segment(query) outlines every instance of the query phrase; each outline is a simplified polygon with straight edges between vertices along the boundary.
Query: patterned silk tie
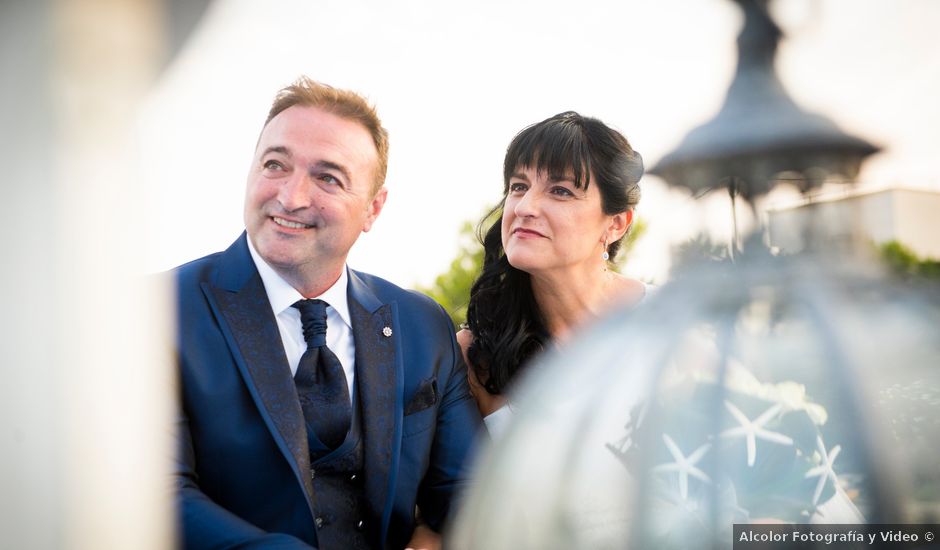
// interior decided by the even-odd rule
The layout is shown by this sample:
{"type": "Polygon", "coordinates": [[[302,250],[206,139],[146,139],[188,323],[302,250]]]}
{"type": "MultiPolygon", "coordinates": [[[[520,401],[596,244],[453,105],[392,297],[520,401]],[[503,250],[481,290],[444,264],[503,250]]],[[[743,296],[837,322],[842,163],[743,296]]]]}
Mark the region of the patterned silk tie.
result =
{"type": "Polygon", "coordinates": [[[327,447],[334,449],[342,443],[351,425],[352,410],[346,377],[342,365],[336,356],[326,345],[327,318],[326,313],[327,302],[316,299],[298,301],[291,306],[300,310],[304,337],[307,344],[307,349],[301,358],[294,379],[303,412],[308,426],[327,447]]]}

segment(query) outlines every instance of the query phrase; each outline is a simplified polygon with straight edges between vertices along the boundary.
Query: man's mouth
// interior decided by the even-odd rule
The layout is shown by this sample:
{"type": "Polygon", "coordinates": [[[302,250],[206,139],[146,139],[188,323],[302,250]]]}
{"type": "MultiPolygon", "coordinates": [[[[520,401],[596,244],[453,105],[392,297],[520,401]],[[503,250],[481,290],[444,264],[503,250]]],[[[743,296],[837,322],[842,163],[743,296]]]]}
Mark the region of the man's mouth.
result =
{"type": "Polygon", "coordinates": [[[295,229],[304,229],[311,228],[314,226],[288,220],[274,216],[272,216],[272,220],[278,225],[286,228],[295,229]]]}

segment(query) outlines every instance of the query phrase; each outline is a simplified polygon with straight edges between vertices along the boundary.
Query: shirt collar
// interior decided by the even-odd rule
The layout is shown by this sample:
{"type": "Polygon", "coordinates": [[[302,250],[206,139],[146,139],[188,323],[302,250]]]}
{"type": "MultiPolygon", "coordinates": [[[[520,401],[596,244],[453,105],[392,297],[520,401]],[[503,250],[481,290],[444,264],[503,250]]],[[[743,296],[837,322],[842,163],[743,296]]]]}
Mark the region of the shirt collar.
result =
{"type": "MultiPolygon", "coordinates": [[[[247,243],[252,258],[261,278],[268,298],[273,311],[276,316],[288,309],[296,302],[304,298],[301,294],[278,274],[270,265],[266,263],[254,247],[249,237],[247,243]]],[[[346,265],[334,284],[316,298],[325,301],[338,313],[345,324],[351,329],[351,325],[347,297],[348,277],[346,265]]]]}

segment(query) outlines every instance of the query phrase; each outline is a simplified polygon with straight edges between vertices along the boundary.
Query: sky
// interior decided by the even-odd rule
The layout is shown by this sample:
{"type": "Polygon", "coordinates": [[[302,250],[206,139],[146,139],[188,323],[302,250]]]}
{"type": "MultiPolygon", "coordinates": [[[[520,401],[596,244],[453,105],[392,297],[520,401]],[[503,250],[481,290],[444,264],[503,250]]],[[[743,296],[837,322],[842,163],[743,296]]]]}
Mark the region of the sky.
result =
{"type": "MultiPolygon", "coordinates": [[[[302,74],[332,85],[358,91],[375,103],[391,138],[387,205],[372,231],[363,235],[349,256],[349,266],[383,276],[403,286],[428,283],[447,268],[457,251],[459,226],[466,220],[476,220],[502,196],[502,157],[511,138],[525,126],[569,109],[600,118],[621,131],[643,156],[648,169],[673,148],[688,131],[718,112],[735,66],[735,39],[743,17],[731,0],[676,0],[484,1],[458,4],[432,1],[310,0],[216,0],[146,99],[139,117],[139,152],[144,171],[147,271],[160,271],[227,247],[241,232],[245,180],[258,134],[275,92],[302,74]]],[[[940,3],[933,0],[777,0],[770,5],[786,35],[777,57],[778,74],[792,96],[806,109],[827,114],[845,130],[885,148],[866,163],[858,180],[865,185],[940,188],[940,167],[935,150],[940,141],[940,3]]],[[[730,212],[723,194],[695,201],[649,174],[640,181],[644,194],[636,213],[649,227],[623,268],[627,274],[655,283],[667,278],[670,247],[705,229],[720,239],[730,234],[730,212]]]]}

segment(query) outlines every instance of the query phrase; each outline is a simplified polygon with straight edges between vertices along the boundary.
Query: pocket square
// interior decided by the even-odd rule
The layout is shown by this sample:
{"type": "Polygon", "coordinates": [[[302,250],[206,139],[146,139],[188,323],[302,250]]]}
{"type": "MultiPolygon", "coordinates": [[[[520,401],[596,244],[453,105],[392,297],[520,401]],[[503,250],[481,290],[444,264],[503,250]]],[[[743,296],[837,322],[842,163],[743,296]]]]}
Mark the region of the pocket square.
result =
{"type": "Polygon", "coordinates": [[[422,382],[405,408],[404,413],[405,416],[421,411],[430,407],[438,402],[438,395],[436,377],[433,377],[422,382]]]}

